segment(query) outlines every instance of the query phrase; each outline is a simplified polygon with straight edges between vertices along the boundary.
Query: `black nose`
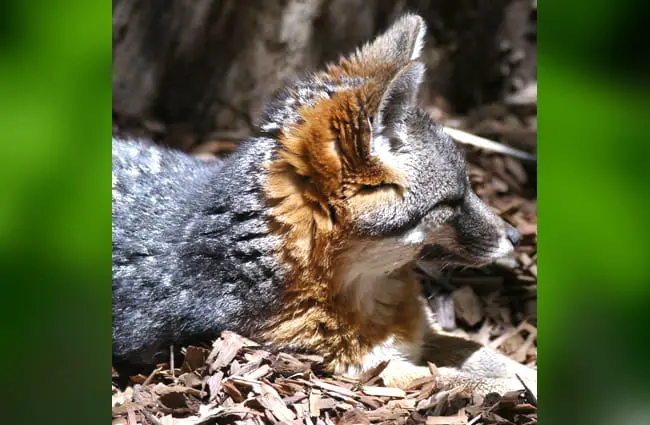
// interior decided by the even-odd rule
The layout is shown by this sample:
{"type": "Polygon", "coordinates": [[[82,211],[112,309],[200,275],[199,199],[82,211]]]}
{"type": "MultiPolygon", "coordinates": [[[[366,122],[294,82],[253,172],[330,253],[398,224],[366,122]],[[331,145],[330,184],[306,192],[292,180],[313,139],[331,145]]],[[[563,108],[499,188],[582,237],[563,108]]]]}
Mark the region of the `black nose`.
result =
{"type": "Polygon", "coordinates": [[[518,245],[517,244],[520,240],[520,234],[518,230],[514,227],[512,225],[506,224],[506,235],[507,237],[513,245],[514,246],[518,245]]]}

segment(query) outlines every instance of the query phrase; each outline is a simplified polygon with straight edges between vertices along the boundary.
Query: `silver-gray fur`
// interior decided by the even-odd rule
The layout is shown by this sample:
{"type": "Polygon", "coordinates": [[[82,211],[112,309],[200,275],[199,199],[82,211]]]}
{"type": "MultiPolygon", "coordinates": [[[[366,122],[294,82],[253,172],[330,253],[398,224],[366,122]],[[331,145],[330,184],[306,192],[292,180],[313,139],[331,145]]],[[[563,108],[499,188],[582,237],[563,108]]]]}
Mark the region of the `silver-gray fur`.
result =
{"type": "Polygon", "coordinates": [[[226,328],[249,334],[261,320],[261,315],[270,314],[280,307],[275,296],[284,279],[285,268],[275,260],[274,251],[277,247],[277,237],[271,236],[264,217],[266,210],[262,197],[259,164],[269,157],[274,148],[274,140],[260,138],[246,144],[225,164],[204,162],[179,152],[147,145],[141,141],[113,139],[113,201],[112,205],[113,261],[113,357],[116,364],[124,363],[148,365],[165,358],[170,344],[182,344],[213,337],[226,328]]]}

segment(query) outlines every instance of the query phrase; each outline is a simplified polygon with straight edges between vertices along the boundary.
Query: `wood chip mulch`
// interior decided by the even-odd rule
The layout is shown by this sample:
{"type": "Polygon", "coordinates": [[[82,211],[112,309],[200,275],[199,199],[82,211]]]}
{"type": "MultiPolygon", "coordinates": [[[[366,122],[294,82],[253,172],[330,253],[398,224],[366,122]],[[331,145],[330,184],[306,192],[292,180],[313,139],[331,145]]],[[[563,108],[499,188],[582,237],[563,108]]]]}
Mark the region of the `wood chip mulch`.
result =
{"type": "Polygon", "coordinates": [[[231,332],[224,332],[211,349],[193,346],[187,347],[182,365],[171,370],[168,364],[161,365],[148,377],[140,375],[131,378],[134,385],[121,392],[113,385],[112,404],[113,424],[134,425],[283,424],[424,424],[435,425],[494,424],[536,424],[536,402],[527,400],[523,390],[502,395],[491,393],[481,399],[462,387],[442,390],[435,385],[435,376],[415,381],[407,391],[396,388],[385,387],[378,375],[386,364],[381,365],[356,379],[343,376],[330,376],[319,372],[323,359],[316,356],[270,352],[251,341],[231,332]]]}

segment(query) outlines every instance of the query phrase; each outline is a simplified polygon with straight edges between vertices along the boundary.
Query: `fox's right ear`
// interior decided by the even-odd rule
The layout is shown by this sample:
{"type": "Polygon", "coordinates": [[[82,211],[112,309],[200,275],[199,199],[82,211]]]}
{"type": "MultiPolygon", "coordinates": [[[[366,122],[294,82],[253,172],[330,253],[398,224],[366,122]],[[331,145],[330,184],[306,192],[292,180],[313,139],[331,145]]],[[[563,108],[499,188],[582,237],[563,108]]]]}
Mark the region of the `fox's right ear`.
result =
{"type": "Polygon", "coordinates": [[[426,33],[426,25],[424,21],[420,16],[412,14],[407,14],[399,19],[387,30],[370,43],[362,47],[356,56],[365,64],[389,64],[394,66],[400,68],[412,61],[420,58],[424,42],[424,37],[426,33]]]}
{"type": "Polygon", "coordinates": [[[412,107],[416,106],[418,93],[423,77],[425,70],[425,66],[420,62],[412,62],[398,72],[394,78],[390,81],[383,95],[374,120],[373,133],[388,136],[395,136],[399,131],[399,127],[403,122],[405,116],[412,107]]]}

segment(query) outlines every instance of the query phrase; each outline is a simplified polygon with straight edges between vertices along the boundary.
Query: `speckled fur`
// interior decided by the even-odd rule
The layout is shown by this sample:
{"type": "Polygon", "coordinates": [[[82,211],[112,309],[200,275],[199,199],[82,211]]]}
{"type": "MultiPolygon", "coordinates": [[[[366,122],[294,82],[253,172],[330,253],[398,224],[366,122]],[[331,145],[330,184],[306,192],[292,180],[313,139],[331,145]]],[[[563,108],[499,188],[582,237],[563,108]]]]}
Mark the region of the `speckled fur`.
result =
{"type": "Polygon", "coordinates": [[[281,308],[275,300],[286,275],[286,267],[276,261],[275,252],[280,242],[278,236],[270,235],[265,217],[267,210],[261,195],[261,178],[258,163],[269,157],[276,143],[271,139],[259,139],[247,144],[227,163],[205,163],[181,153],[146,145],[139,141],[126,141],[113,139],[113,354],[115,362],[149,364],[168,355],[169,344],[181,344],[215,337],[222,330],[227,328],[250,334],[263,320],[263,315],[281,308]]]}
{"type": "Polygon", "coordinates": [[[425,69],[419,60],[425,26],[421,18],[407,14],[374,41],[316,74],[308,75],[282,91],[267,106],[260,123],[258,136],[243,143],[234,155],[221,163],[208,163],[140,141],[113,140],[113,361],[119,364],[150,364],[164,358],[170,344],[180,345],[213,338],[226,328],[268,344],[322,354],[331,372],[361,371],[386,357],[396,360],[385,379],[400,381],[429,370],[419,365],[434,357],[441,367],[448,365],[465,380],[469,371],[486,371],[484,366],[471,363],[486,356],[471,356],[478,348],[442,343],[428,324],[416,281],[408,269],[427,247],[430,260],[473,265],[486,263],[513,251],[506,235],[507,225],[471,192],[461,151],[417,104],[417,94],[425,69]],[[448,353],[444,344],[455,349],[448,353]]]}

